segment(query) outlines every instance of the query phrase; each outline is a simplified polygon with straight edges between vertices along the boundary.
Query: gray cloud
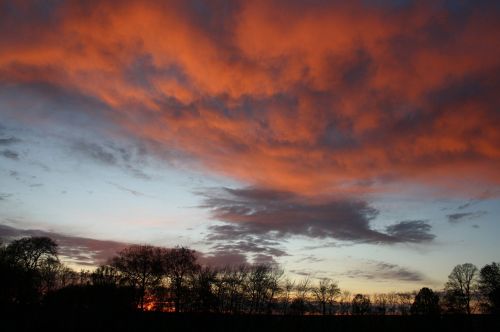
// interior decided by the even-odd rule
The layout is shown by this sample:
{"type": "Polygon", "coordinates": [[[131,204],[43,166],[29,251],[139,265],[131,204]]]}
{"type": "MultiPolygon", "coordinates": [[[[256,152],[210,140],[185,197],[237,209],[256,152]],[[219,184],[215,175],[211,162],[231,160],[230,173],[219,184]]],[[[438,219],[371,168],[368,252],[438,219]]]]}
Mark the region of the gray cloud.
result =
{"type": "Polygon", "coordinates": [[[0,193],[0,201],[2,201],[6,200],[13,195],[11,194],[0,193]]]}
{"type": "Polygon", "coordinates": [[[356,269],[350,270],[344,273],[345,276],[352,278],[362,278],[370,280],[392,280],[416,282],[422,282],[426,280],[425,276],[419,272],[410,270],[404,267],[394,264],[383,262],[376,262],[370,261],[363,264],[363,269],[356,269]]]}
{"type": "Polygon", "coordinates": [[[431,226],[424,221],[406,221],[387,227],[386,233],[380,232],[371,227],[370,222],[378,215],[378,211],[366,202],[353,200],[333,200],[316,202],[299,197],[293,193],[276,191],[259,188],[252,188],[238,189],[222,188],[208,190],[199,194],[205,196],[204,203],[201,207],[209,209],[213,218],[225,223],[209,226],[211,234],[206,238],[210,241],[218,241],[230,239],[241,239],[249,235],[253,235],[274,240],[296,235],[319,239],[330,238],[346,241],[372,243],[425,242],[433,239],[434,235],[430,234],[431,226]]]}
{"type": "Polygon", "coordinates": [[[428,224],[426,220],[410,220],[408,221],[402,221],[396,224],[386,227],[386,232],[395,238],[399,239],[399,242],[411,242],[415,243],[431,241],[436,237],[430,233],[432,226],[428,224]]]}
{"type": "Polygon", "coordinates": [[[268,254],[274,256],[284,256],[288,254],[283,250],[268,246],[262,246],[250,241],[236,241],[236,242],[216,244],[216,245],[212,247],[218,251],[238,252],[245,253],[268,254]]]}
{"type": "Polygon", "coordinates": [[[19,160],[19,155],[18,153],[14,151],[9,149],[6,149],[1,152],[0,153],[3,157],[14,160],[19,160]]]}
{"type": "Polygon", "coordinates": [[[457,224],[462,222],[476,219],[481,217],[487,214],[487,212],[485,211],[478,211],[474,212],[468,212],[449,214],[447,215],[448,221],[449,223],[453,224],[457,224]]]}

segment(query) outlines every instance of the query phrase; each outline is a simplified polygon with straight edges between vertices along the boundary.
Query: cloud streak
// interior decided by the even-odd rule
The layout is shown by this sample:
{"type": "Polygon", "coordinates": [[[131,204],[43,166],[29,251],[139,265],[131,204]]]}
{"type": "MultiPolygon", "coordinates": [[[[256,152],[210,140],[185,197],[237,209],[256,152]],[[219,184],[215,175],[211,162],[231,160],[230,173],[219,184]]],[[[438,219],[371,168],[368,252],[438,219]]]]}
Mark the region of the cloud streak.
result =
{"type": "Polygon", "coordinates": [[[449,214],[447,215],[448,221],[451,224],[458,224],[463,222],[472,220],[477,219],[487,214],[487,212],[485,211],[477,211],[473,212],[469,212],[457,213],[449,214]]]}
{"type": "Polygon", "coordinates": [[[350,278],[363,278],[368,280],[387,281],[419,282],[423,282],[427,281],[426,277],[422,273],[408,269],[404,267],[395,264],[384,262],[375,262],[371,261],[364,264],[364,269],[355,269],[345,272],[344,275],[350,278]]]}

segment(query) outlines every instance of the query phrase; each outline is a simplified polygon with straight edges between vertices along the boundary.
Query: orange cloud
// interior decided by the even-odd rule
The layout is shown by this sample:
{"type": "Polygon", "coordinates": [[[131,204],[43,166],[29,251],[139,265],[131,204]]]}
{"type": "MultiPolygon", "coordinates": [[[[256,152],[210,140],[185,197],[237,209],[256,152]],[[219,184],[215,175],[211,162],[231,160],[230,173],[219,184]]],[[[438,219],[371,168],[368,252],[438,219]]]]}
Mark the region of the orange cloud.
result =
{"type": "Polygon", "coordinates": [[[315,7],[292,1],[213,2],[200,5],[183,1],[161,2],[124,1],[119,4],[69,2],[42,12],[23,5],[13,5],[24,21],[7,12],[3,14],[0,50],[0,80],[6,84],[29,84],[39,82],[57,86],[99,99],[114,109],[116,121],[133,135],[182,151],[196,159],[204,168],[259,186],[307,194],[368,191],[367,183],[412,179],[448,185],[458,179],[499,184],[498,170],[500,166],[499,97],[500,46],[492,32],[500,29],[499,9],[471,5],[461,11],[441,3],[430,5],[421,2],[400,6],[359,2],[319,4],[315,7]]]}

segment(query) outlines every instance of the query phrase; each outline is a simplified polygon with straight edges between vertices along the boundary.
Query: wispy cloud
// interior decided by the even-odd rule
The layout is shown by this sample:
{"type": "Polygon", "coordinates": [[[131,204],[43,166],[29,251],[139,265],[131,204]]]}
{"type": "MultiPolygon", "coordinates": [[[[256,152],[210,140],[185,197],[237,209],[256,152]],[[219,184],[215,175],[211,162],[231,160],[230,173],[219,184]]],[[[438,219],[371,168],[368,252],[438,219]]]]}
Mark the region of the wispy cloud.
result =
{"type": "Polygon", "coordinates": [[[487,212],[485,211],[476,211],[474,212],[468,212],[449,214],[447,215],[448,221],[449,223],[454,224],[458,224],[467,221],[478,219],[487,214],[487,212]]]}
{"type": "Polygon", "coordinates": [[[119,184],[118,184],[111,182],[106,182],[109,184],[122,191],[127,192],[135,196],[151,197],[153,196],[148,195],[136,190],[128,188],[119,184]]]}

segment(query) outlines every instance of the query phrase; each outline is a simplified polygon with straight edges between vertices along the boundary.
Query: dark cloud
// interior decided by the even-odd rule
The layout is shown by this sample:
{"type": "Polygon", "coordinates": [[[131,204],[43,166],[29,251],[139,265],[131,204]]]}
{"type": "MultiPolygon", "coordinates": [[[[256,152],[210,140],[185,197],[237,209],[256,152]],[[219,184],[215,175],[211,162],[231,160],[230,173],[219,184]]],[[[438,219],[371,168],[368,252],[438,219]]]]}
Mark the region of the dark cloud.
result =
{"type": "Polygon", "coordinates": [[[381,281],[390,280],[404,281],[415,282],[421,282],[426,281],[425,276],[419,272],[410,270],[404,267],[394,264],[383,262],[376,262],[370,261],[363,264],[363,269],[356,269],[350,270],[344,273],[345,276],[352,278],[362,278],[370,280],[377,280],[381,281]]]}
{"type": "Polygon", "coordinates": [[[4,138],[0,138],[0,146],[3,145],[10,145],[16,143],[21,142],[21,140],[15,137],[6,137],[4,138]]]}
{"type": "Polygon", "coordinates": [[[413,242],[415,243],[431,241],[436,237],[430,233],[432,226],[428,224],[428,222],[424,220],[411,220],[409,221],[402,221],[396,224],[386,227],[386,232],[393,237],[398,239],[398,242],[413,242]]]}
{"type": "Polygon", "coordinates": [[[130,244],[115,241],[99,240],[89,238],[65,235],[60,233],[33,229],[20,229],[5,225],[0,225],[0,238],[7,242],[17,238],[29,236],[46,236],[55,240],[59,246],[59,252],[63,259],[80,265],[90,266],[94,266],[105,263],[111,257],[130,244]]]}
{"type": "Polygon", "coordinates": [[[14,160],[19,160],[19,154],[17,152],[7,149],[2,151],[1,150],[0,155],[1,155],[6,158],[14,160]]]}
{"type": "Polygon", "coordinates": [[[316,202],[310,199],[300,197],[292,193],[256,188],[235,189],[223,188],[208,190],[200,194],[204,195],[205,199],[202,207],[210,210],[213,219],[225,222],[224,224],[213,225],[209,227],[211,234],[206,238],[210,241],[215,241],[244,238],[249,235],[257,235],[265,238],[280,239],[291,236],[304,236],[314,238],[333,238],[346,241],[372,243],[425,242],[433,239],[434,235],[430,234],[431,226],[424,221],[404,221],[386,228],[386,234],[371,228],[370,221],[377,217],[378,211],[366,202],[353,200],[332,200],[316,202]]]}
{"type": "Polygon", "coordinates": [[[477,211],[475,212],[470,212],[447,214],[448,222],[452,224],[457,224],[462,222],[476,219],[481,217],[487,214],[487,212],[485,211],[477,211]]]}

